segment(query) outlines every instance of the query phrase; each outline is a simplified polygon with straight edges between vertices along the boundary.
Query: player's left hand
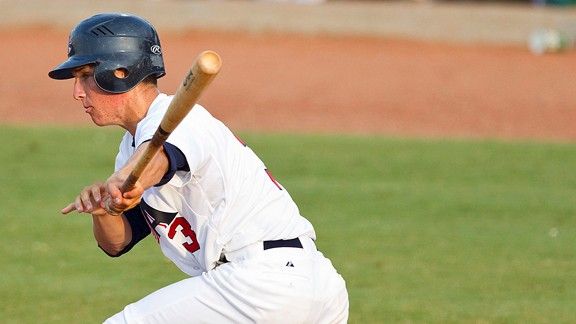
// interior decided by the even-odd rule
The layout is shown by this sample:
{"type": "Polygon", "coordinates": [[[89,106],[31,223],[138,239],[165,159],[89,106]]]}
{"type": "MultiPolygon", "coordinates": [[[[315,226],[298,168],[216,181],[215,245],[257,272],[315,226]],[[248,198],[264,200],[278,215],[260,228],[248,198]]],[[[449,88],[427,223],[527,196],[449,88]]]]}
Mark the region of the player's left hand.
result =
{"type": "Polygon", "coordinates": [[[67,214],[75,210],[80,213],[102,214],[106,212],[101,207],[102,200],[106,199],[107,195],[104,187],[102,183],[96,183],[91,185],[84,188],[72,203],[69,204],[61,210],[61,213],[67,214]]]}

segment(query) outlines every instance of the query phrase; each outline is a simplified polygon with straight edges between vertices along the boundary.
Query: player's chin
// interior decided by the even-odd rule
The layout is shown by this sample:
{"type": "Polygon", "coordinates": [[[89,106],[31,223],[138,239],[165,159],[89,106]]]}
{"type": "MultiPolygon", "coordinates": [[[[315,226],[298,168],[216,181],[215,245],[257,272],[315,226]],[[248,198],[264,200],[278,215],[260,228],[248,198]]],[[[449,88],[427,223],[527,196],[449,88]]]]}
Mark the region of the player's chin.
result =
{"type": "Polygon", "coordinates": [[[105,116],[93,113],[92,114],[91,112],[90,117],[92,120],[92,122],[98,126],[106,126],[114,124],[114,123],[111,122],[110,119],[105,116]]]}
{"type": "Polygon", "coordinates": [[[113,124],[104,118],[101,118],[101,116],[90,114],[90,116],[94,124],[98,126],[107,126],[113,124]]]}
{"type": "Polygon", "coordinates": [[[90,118],[91,118],[93,123],[99,126],[102,126],[102,122],[100,118],[97,118],[99,117],[93,114],[90,114],[90,118]]]}

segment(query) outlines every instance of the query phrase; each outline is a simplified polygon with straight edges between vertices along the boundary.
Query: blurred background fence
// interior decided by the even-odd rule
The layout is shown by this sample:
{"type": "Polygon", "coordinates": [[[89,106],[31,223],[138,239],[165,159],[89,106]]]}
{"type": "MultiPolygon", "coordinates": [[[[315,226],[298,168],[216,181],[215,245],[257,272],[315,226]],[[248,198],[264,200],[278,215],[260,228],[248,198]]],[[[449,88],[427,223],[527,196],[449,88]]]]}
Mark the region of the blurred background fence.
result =
{"type": "MultiPolygon", "coordinates": [[[[150,0],[142,1],[117,0],[72,1],[64,0],[27,0],[25,6],[19,1],[0,1],[0,10],[3,14],[0,27],[31,25],[38,25],[69,30],[76,22],[96,12],[107,11],[127,11],[149,17],[155,25],[164,31],[169,29],[180,30],[184,28],[259,32],[263,31],[280,32],[311,33],[378,36],[450,41],[472,43],[525,44],[533,30],[543,26],[566,30],[575,30],[576,7],[569,5],[536,5],[534,1],[433,1],[429,0],[383,1],[292,0],[231,1],[150,0]]],[[[566,4],[576,2],[572,0],[545,1],[550,4],[566,4]]]]}

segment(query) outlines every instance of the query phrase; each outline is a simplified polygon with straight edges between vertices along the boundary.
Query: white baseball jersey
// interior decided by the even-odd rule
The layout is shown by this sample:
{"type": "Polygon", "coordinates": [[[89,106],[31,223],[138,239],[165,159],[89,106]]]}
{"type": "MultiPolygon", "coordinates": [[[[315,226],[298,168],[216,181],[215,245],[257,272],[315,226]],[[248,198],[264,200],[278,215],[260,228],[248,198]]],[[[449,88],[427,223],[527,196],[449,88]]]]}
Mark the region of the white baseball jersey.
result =
{"type": "MultiPolygon", "coordinates": [[[[177,171],[170,181],[164,185],[147,189],[143,194],[144,213],[165,256],[172,260],[185,273],[195,276],[215,267],[223,252],[234,251],[259,241],[296,238],[301,236],[316,237],[312,225],[300,215],[299,210],[287,191],[273,179],[263,163],[251,149],[238,140],[230,130],[200,105],[196,105],[166,141],[181,150],[187,161],[190,171],[177,171]]],[[[134,137],[127,131],[121,142],[115,165],[116,170],[122,167],[140,144],[151,139],[173,97],[161,93],[153,102],[146,117],[139,123],[134,137]]]]}

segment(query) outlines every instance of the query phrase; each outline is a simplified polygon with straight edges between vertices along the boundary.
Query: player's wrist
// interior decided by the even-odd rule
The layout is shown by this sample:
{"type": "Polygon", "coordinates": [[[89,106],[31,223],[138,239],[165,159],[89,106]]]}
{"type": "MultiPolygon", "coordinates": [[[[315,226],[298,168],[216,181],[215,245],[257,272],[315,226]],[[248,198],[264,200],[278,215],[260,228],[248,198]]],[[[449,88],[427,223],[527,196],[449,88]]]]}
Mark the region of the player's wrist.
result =
{"type": "Polygon", "coordinates": [[[109,216],[110,214],[103,208],[99,208],[97,209],[92,211],[91,214],[92,216],[96,217],[109,216]]]}

